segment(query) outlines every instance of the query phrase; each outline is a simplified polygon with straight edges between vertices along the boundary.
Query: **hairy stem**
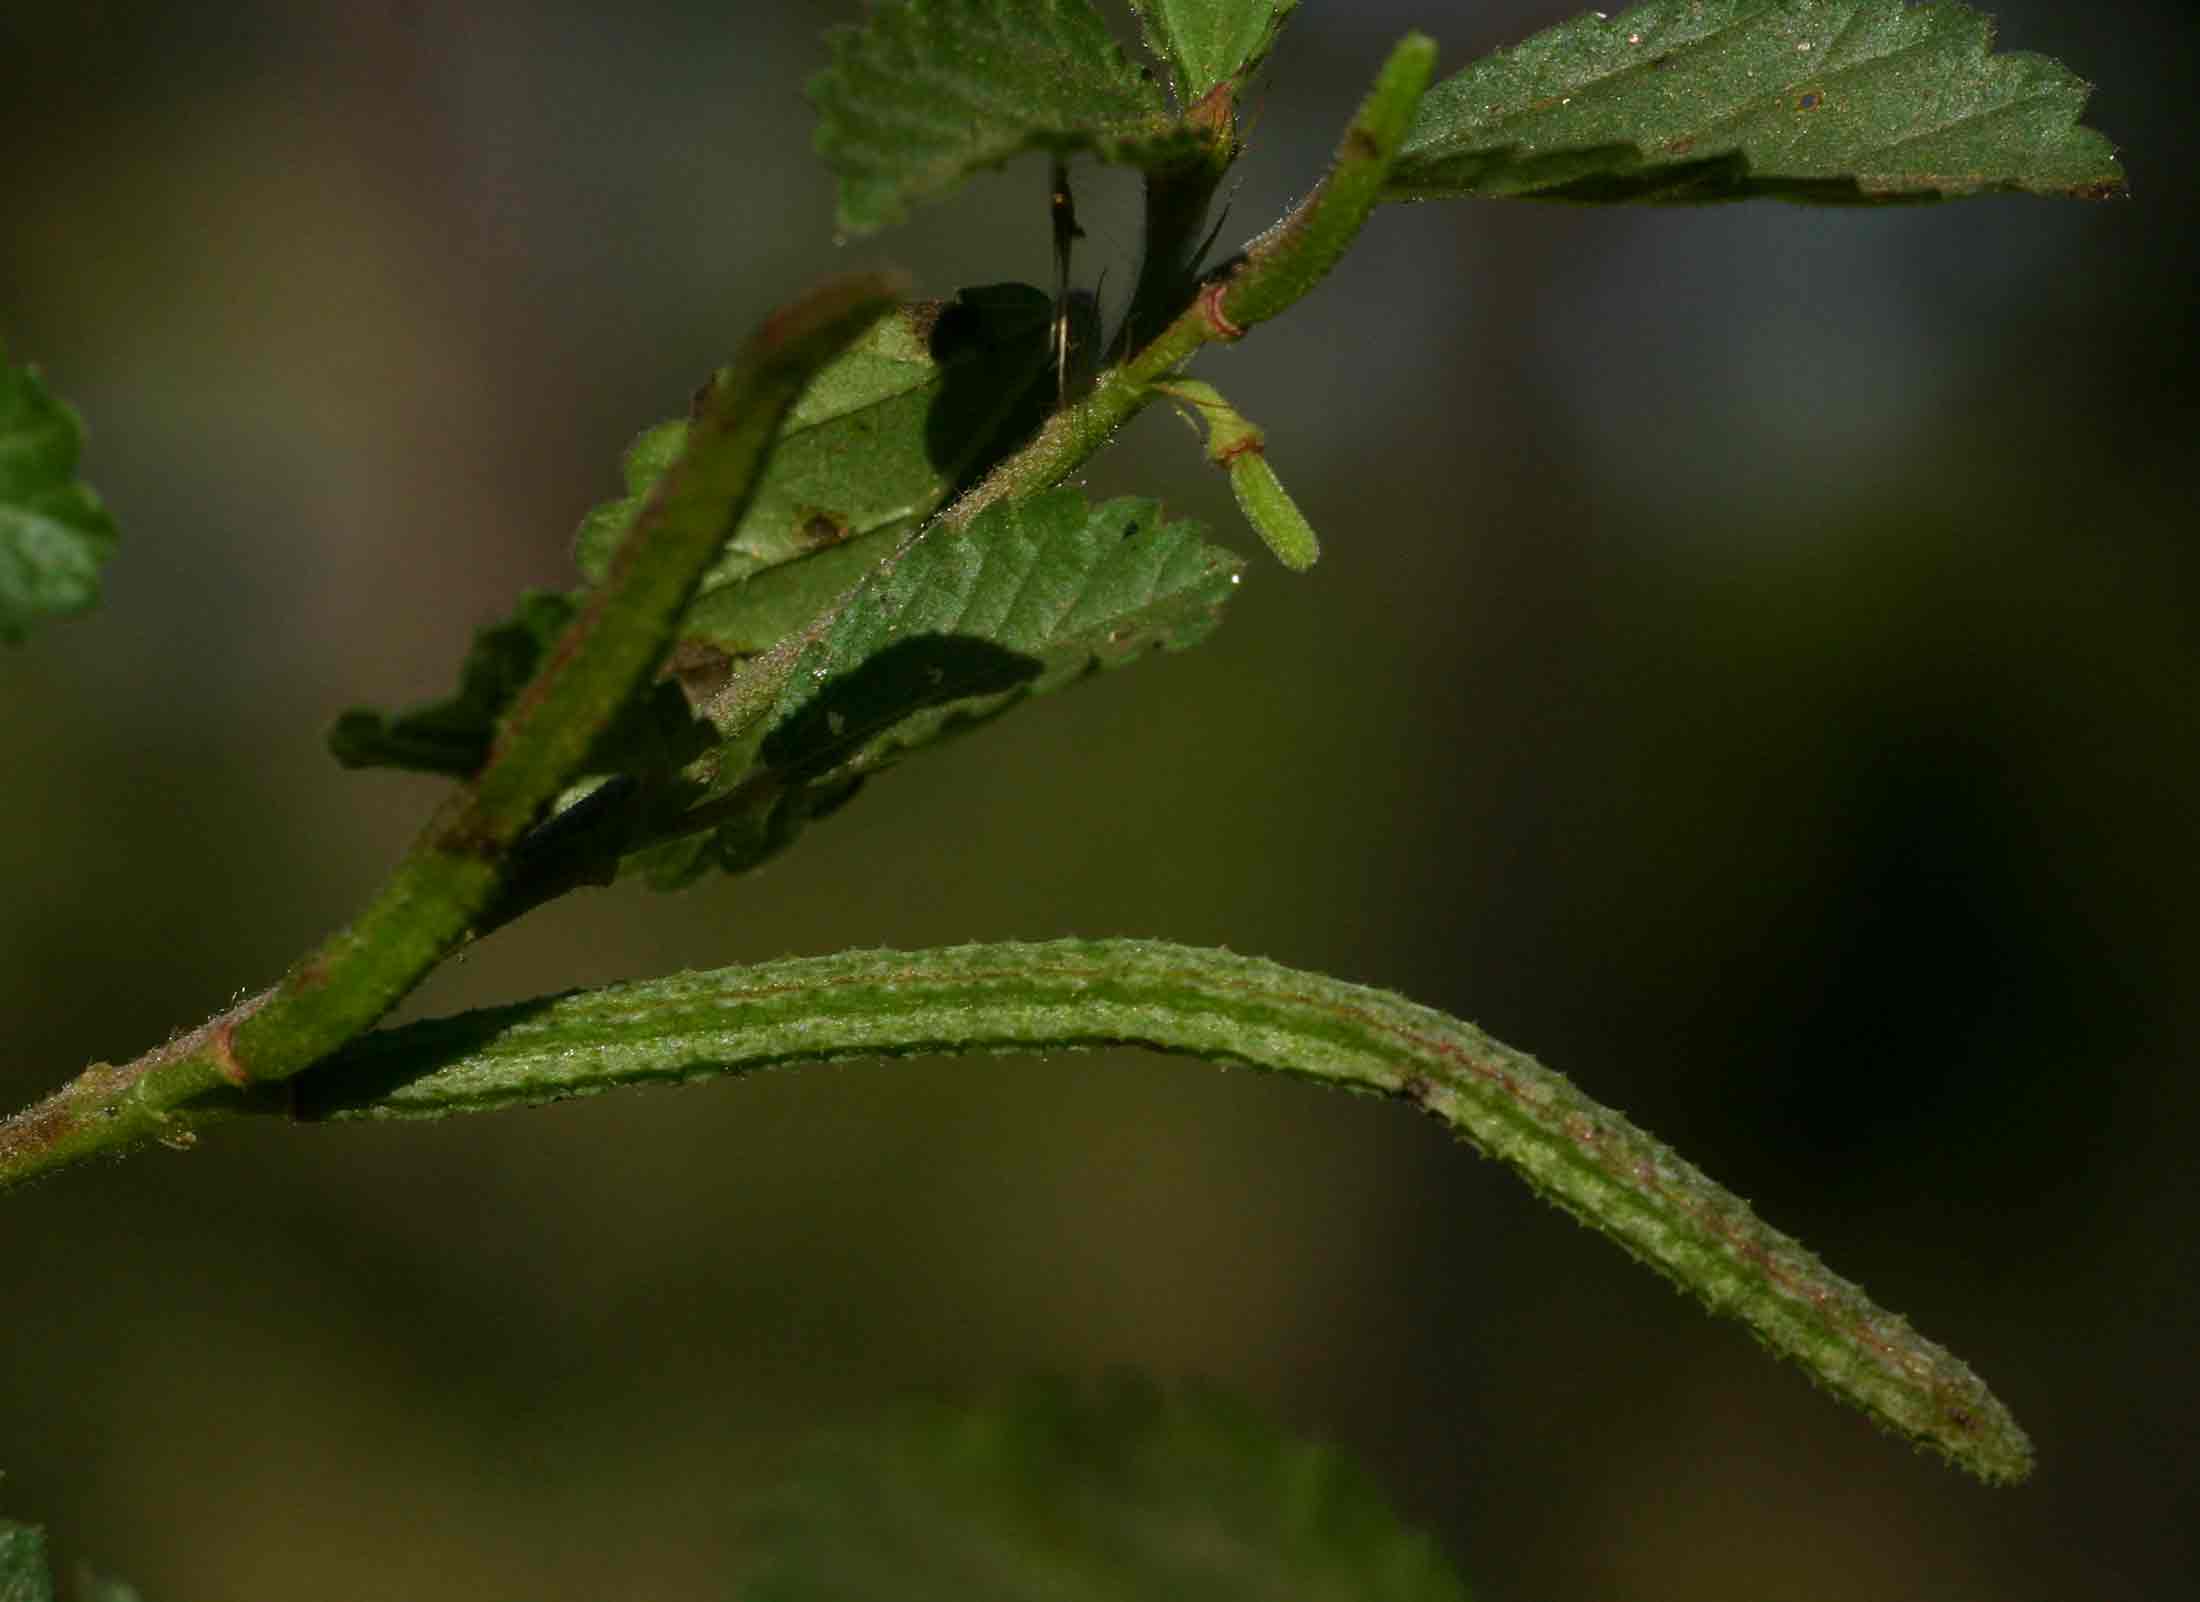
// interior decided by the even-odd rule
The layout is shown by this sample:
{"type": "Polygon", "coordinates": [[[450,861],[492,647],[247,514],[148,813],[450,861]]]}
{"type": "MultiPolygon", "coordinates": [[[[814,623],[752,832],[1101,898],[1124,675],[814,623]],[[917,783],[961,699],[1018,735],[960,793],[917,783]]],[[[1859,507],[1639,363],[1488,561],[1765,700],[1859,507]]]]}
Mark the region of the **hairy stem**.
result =
{"type": "Polygon", "coordinates": [[[1180,308],[1160,334],[1122,363],[1103,371],[1087,398],[1054,414],[1034,439],[1011,455],[935,520],[959,528],[996,500],[1033,494],[1066,478],[1157,396],[1151,385],[1174,374],[1207,344],[1235,341],[1253,325],[1276,316],[1314,288],[1336,263],[1372,212],[1435,67],[1434,41],[1415,32],[1398,43],[1344,136],[1331,171],[1298,208],[1208,277],[1189,306],[1180,308]]]}
{"type": "Polygon", "coordinates": [[[430,1117],[553,1101],[638,1084],[671,1083],[849,1058],[1131,1046],[1284,1072],[1410,1102],[1517,1171],[1533,1188],[1809,1370],[1821,1383],[1890,1428],[1995,1483],[2023,1479],[2032,1460],[2025,1434],[1976,1376],[1661,1143],[1536,1061],[1457,1020],[1394,995],[1228,953],[1128,940],[973,946],[917,953],[863,952],[678,976],[431,1021],[363,1037],[280,1092],[242,1092],[220,1110],[328,1119],[430,1117]]]}
{"type": "MultiPolygon", "coordinates": [[[[1303,206],[1231,260],[1196,298],[1183,272],[1143,274],[1128,328],[1137,325],[1139,306],[1151,303],[1169,322],[1161,336],[1123,362],[1102,372],[1088,397],[1053,414],[1039,432],[932,522],[909,534],[869,578],[899,562],[936,526],[961,527],[997,500],[1034,495],[1060,482],[1160,393],[1170,376],[1206,343],[1235,338],[1243,329],[1215,320],[1215,295],[1245,293],[1252,311],[1232,303],[1232,315],[1258,321],[1284,308],[1317,284],[1370,213],[1434,66],[1434,45],[1416,34],[1400,42],[1343,138],[1333,170],[1303,206]],[[1160,301],[1163,285],[1174,287],[1176,299],[1160,301]]],[[[621,859],[653,844],[710,826],[713,812],[741,812],[753,798],[739,794],[671,821],[651,837],[613,825],[590,844],[520,862],[476,928],[497,926],[579,885],[613,882],[621,859]]],[[[1187,260],[1213,189],[1235,151],[1228,85],[1219,85],[1191,114],[1211,137],[1200,158],[1149,176],[1147,263],[1187,260]]],[[[1248,516],[1288,564],[1301,569],[1312,561],[1315,539],[1270,473],[1264,486],[1275,515],[1249,504],[1248,516]],[[1288,512],[1294,538],[1274,539],[1288,512]]],[[[621,799],[607,790],[600,795],[605,810],[616,809],[621,799]]],[[[812,632],[830,626],[830,610],[811,623],[812,632]]],[[[1243,467],[1233,479],[1246,505],[1243,467]]],[[[559,820],[583,821],[579,808],[559,820]]],[[[791,656],[799,640],[779,646],[791,656]]]]}
{"type": "Polygon", "coordinates": [[[1211,302],[1219,321],[1240,331],[1281,313],[1322,280],[1355,240],[1366,219],[1382,198],[1383,186],[1409,132],[1415,112],[1433,76],[1437,55],[1436,43],[1425,35],[1412,33],[1394,49],[1343,138],[1334,165],[1322,185],[1284,219],[1245,248],[1245,262],[1211,302]]]}
{"type": "Polygon", "coordinates": [[[607,573],[508,715],[483,770],[440,808],[383,889],[354,923],[296,964],[278,985],[125,1067],[96,1064],[52,1097],[0,1125],[0,1189],[91,1155],[176,1137],[176,1110],[211,1091],[289,1077],[368,1028],[460,943],[495,896],[512,846],[576,774],[593,741],[659,666],[680,616],[754,488],[785,413],[814,374],[889,309],[901,289],[897,280],[870,274],[836,281],[775,314],[701,396],[687,447],[638,512],[607,573]]]}

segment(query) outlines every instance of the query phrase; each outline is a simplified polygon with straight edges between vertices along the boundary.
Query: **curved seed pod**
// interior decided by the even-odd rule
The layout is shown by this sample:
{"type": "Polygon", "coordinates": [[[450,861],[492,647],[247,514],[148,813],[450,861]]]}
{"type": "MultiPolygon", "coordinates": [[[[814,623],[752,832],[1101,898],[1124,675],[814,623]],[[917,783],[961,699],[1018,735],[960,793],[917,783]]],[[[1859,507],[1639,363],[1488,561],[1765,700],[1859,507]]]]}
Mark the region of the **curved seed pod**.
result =
{"type": "Polygon", "coordinates": [[[2032,1449],[2021,1427],[1977,1375],[1651,1135],[1545,1066],[1466,1024],[1395,995],[1233,954],[1129,939],[975,946],[919,952],[855,951],[581,992],[364,1035],[277,1094],[239,1097],[217,1111],[323,1118],[429,1117],[548,1102],[633,1084],[682,1082],[810,1063],[1001,1051],[1041,1053],[1122,1045],[1281,1072],[1345,1089],[1378,1092],[1421,1109],[1520,1176],[1537,1192],[1801,1366],[1831,1393],[1993,1485],[2019,1482],[2032,1470],[2032,1449]]]}

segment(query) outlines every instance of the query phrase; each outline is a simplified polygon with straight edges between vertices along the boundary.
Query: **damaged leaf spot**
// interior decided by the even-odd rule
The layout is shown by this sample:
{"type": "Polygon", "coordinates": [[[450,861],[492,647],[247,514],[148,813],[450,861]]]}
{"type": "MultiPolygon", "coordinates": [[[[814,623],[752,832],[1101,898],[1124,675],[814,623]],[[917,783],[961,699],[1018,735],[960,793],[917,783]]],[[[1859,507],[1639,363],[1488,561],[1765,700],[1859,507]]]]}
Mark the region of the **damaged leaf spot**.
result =
{"type": "Polygon", "coordinates": [[[848,519],[823,510],[810,510],[802,517],[799,527],[799,535],[803,542],[812,549],[821,549],[840,543],[848,538],[852,531],[848,519]]]}

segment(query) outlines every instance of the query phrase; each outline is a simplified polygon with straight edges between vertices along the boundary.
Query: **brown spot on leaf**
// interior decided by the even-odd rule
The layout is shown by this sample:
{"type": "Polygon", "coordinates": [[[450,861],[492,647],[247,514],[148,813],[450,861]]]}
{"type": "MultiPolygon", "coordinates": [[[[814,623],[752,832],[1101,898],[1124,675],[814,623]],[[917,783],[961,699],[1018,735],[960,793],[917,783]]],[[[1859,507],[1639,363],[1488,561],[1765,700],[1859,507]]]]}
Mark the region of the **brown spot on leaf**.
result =
{"type": "Polygon", "coordinates": [[[731,682],[736,664],[733,656],[707,641],[691,638],[678,641],[669,655],[665,671],[676,680],[692,705],[699,705],[719,693],[731,682]]]}
{"type": "Polygon", "coordinates": [[[1373,162],[1381,159],[1382,149],[1378,140],[1363,128],[1356,125],[1349,129],[1343,143],[1342,155],[1345,159],[1360,162],[1373,162]]]}
{"type": "Polygon", "coordinates": [[[1807,112],[1817,109],[1822,103],[1822,96],[1819,91],[1814,90],[1805,92],[1799,96],[1796,102],[1796,110],[1807,112]]]}
{"type": "Polygon", "coordinates": [[[935,299],[908,303],[899,310],[913,336],[920,343],[929,345],[934,331],[944,311],[950,303],[944,300],[935,299]]]}
{"type": "Polygon", "coordinates": [[[811,550],[821,549],[840,543],[849,537],[852,529],[845,518],[821,509],[806,509],[802,514],[797,530],[798,538],[811,550]]]}

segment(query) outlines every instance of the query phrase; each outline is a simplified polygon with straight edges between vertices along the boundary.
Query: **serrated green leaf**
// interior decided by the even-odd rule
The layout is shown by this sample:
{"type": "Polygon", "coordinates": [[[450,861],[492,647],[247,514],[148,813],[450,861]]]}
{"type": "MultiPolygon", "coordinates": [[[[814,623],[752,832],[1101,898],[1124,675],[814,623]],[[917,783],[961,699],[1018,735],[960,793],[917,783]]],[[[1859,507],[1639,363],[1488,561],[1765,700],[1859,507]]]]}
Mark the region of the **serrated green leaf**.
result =
{"type": "Polygon", "coordinates": [[[1065,1598],[1200,1598],[1204,1602],[1464,1602],[1468,1592],[1430,1538],[1403,1525],[1374,1484],[1331,1448],[1293,1439],[1251,1410],[1211,1389],[1186,1387],[1168,1394],[1132,1377],[1115,1377],[1088,1393],[1064,1383],[1032,1384],[986,1405],[961,1409],[940,1403],[905,1406],[882,1428],[813,1440],[787,1482],[763,1498],[751,1517],[742,1602],[1052,1602],[1065,1598]]]}
{"type": "MultiPolygon", "coordinates": [[[[1036,425],[1053,397],[1048,336],[1052,301],[1030,285],[1006,284],[967,289],[954,299],[900,307],[818,375],[783,425],[765,474],[686,616],[676,665],[754,654],[816,617],[955,490],[1036,425]]],[[[578,598],[538,592],[525,597],[516,616],[477,634],[455,696],[398,714],[353,708],[330,731],[331,750],[348,767],[389,767],[465,778],[486,760],[499,720],[577,607],[578,598]]],[[[590,510],[576,534],[576,562],[590,586],[601,581],[618,540],[687,441],[687,423],[673,420],[643,431],[621,460],[625,495],[590,510]]],[[[640,750],[695,755],[658,705],[639,723],[629,717],[598,756],[640,750]]]]}
{"type": "Polygon", "coordinates": [[[53,1602],[54,1590],[45,1550],[44,1533],[41,1527],[0,1519],[0,1602],[53,1602]]]}
{"type": "MultiPolygon", "coordinates": [[[[1000,284],[963,290],[954,300],[916,303],[898,310],[822,373],[787,420],[759,489],[691,608],[683,637],[734,656],[760,651],[821,611],[964,483],[1039,423],[1052,399],[1049,296],[1030,285],[1000,284]]],[[[668,423],[646,432],[626,456],[628,495],[591,511],[576,539],[576,559],[586,577],[599,578],[617,534],[684,438],[684,424],[668,423]]]]}
{"type": "Polygon", "coordinates": [[[591,507],[574,534],[575,563],[590,582],[602,580],[616,547],[649,490],[678,457],[687,440],[688,423],[683,418],[652,425],[635,438],[621,456],[620,471],[625,493],[618,498],[591,507]]]}
{"type": "Polygon", "coordinates": [[[819,116],[815,147],[839,180],[838,225],[847,233],[868,232],[902,219],[910,206],[1027,151],[1090,152],[1106,160],[1150,167],[1195,157],[1198,140],[1172,118],[1158,86],[1129,60],[1087,0],[908,0],[881,5],[862,26],[836,29],[827,35],[832,64],[807,86],[819,116]]]}
{"type": "Polygon", "coordinates": [[[1429,90],[1387,188],[1387,198],[1518,197],[1583,201],[1699,202],[1760,196],[1837,203],[1933,199],[2003,190],[2096,198],[2122,189],[2124,177],[2106,138],[2077,124],[2089,87],[2054,61],[2027,53],[1993,55],[1991,20],[1957,3],[1910,7],[1901,0],[1655,0],[1614,17],[1586,14],[1481,60],[1429,90]]]}
{"type": "Polygon", "coordinates": [[[1170,66],[1180,104],[1191,106],[1220,83],[1241,78],[1259,66],[1298,0],[1133,0],[1148,47],[1170,66]]]}
{"type": "Polygon", "coordinates": [[[1090,508],[1074,490],[1058,489],[1025,501],[997,501],[963,528],[939,527],[874,564],[867,578],[761,655],[737,659],[690,638],[675,655],[656,710],[656,761],[589,767],[619,777],[568,797],[558,816],[527,840],[493,925],[562,890],[628,875],[669,890],[717,868],[742,873],[778,855],[811,822],[843,806],[868,778],[915,750],[982,725],[1021,702],[1151,652],[1187,648],[1210,633],[1244,566],[1191,523],[1162,523],[1157,502],[1128,499],[1090,508]]]}
{"type": "Polygon", "coordinates": [[[838,807],[862,780],[919,748],[984,723],[1016,703],[1159,649],[1182,650],[1206,638],[1243,570],[1239,558],[1206,542],[1198,524],[1162,522],[1159,503],[1128,498],[1090,507],[1074,489],[1058,489],[1024,501],[999,501],[962,529],[938,528],[872,577],[808,630],[742,667],[699,709],[728,740],[706,787],[712,798],[752,794],[754,805],[734,808],[718,831],[718,861],[730,871],[745,871],[782,849],[805,822],[838,807]]]}
{"type": "Polygon", "coordinates": [[[76,412],[49,392],[35,368],[8,364],[0,348],[0,641],[19,642],[37,619],[83,612],[97,603],[99,570],[118,540],[114,523],[94,492],[74,477],[84,434],[76,412]]]}

